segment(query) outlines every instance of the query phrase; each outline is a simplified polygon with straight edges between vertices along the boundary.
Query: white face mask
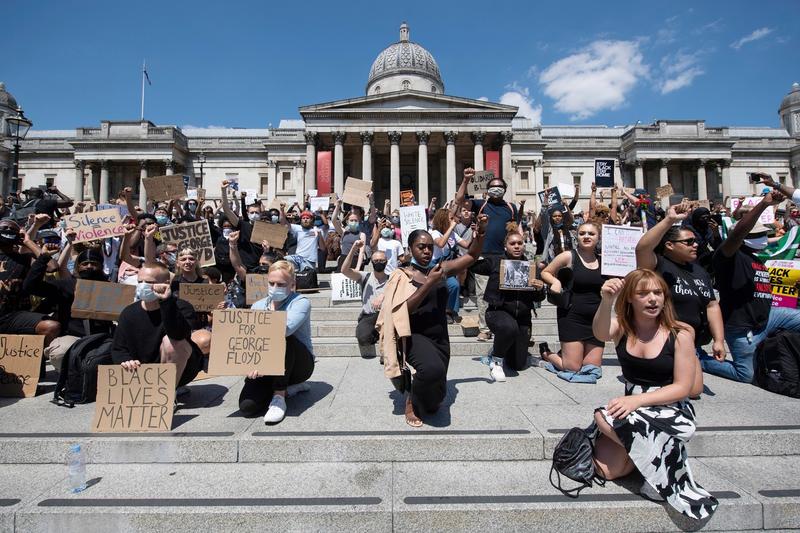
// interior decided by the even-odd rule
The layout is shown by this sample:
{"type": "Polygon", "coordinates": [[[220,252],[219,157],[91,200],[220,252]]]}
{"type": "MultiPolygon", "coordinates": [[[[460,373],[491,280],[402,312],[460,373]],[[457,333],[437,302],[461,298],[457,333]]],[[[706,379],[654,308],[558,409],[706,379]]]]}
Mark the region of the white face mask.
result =
{"type": "Polygon", "coordinates": [[[501,187],[490,187],[487,192],[490,197],[493,198],[498,199],[503,197],[505,192],[505,188],[501,187]]]}
{"type": "Polygon", "coordinates": [[[233,230],[230,228],[224,228],[222,231],[223,236],[226,240],[227,239],[233,230]]]}
{"type": "Polygon", "coordinates": [[[277,287],[269,287],[269,295],[272,301],[281,302],[285,300],[289,295],[289,291],[288,287],[281,287],[275,286],[277,287]]]}
{"type": "Polygon", "coordinates": [[[249,213],[248,216],[248,218],[250,222],[254,222],[260,220],[260,216],[259,213],[249,213]]]}
{"type": "Polygon", "coordinates": [[[751,249],[756,250],[763,250],[768,244],[768,239],[766,235],[751,239],[744,239],[744,245],[751,249]]]}
{"type": "Polygon", "coordinates": [[[152,284],[144,282],[139,282],[136,287],[135,297],[137,301],[141,301],[148,302],[154,301],[159,298],[154,291],[152,284]]]}

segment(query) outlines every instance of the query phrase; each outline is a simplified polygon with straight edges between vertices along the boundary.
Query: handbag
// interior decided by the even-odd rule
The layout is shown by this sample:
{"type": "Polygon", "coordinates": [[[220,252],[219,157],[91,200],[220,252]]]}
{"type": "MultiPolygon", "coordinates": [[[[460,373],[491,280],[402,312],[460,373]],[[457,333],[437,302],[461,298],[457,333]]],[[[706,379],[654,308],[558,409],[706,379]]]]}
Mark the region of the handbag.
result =
{"type": "Polygon", "coordinates": [[[591,437],[596,431],[594,424],[585,430],[578,427],[573,427],[563,436],[554,449],[551,469],[549,478],[551,485],[568,497],[576,499],[579,495],[580,491],[595,484],[599,486],[604,486],[606,481],[604,477],[597,472],[593,461],[594,445],[591,437]],[[580,486],[570,489],[563,489],[561,479],[562,475],[581,484],[580,486]],[[554,471],[556,473],[557,485],[553,480],[554,471]]]}

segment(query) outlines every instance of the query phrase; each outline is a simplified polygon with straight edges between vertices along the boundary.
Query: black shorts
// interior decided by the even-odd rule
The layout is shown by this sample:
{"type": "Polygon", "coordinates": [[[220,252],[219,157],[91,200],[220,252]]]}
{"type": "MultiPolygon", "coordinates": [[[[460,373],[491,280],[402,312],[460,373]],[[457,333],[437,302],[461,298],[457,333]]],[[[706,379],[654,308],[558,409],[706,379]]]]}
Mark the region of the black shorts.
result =
{"type": "Polygon", "coordinates": [[[0,334],[35,334],[36,325],[41,321],[49,319],[47,315],[39,313],[24,311],[19,311],[6,314],[0,317],[0,334]]]}

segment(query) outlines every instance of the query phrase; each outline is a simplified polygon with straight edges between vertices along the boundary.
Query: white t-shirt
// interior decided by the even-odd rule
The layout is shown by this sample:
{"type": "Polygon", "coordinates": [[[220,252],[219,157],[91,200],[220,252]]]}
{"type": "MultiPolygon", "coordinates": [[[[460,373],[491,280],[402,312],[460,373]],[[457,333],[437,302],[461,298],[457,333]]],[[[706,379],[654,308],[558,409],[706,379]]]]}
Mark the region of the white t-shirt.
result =
{"type": "Polygon", "coordinates": [[[398,267],[398,257],[404,253],[402,245],[398,240],[390,238],[388,239],[381,237],[378,241],[377,250],[385,253],[387,260],[386,273],[390,274],[398,267]]]}
{"type": "MultiPolygon", "coordinates": [[[[432,259],[435,262],[441,259],[443,255],[451,253],[447,247],[455,248],[456,244],[455,237],[452,231],[449,236],[446,244],[446,248],[440,248],[434,242],[434,247],[432,259]]],[[[430,233],[434,241],[441,238],[443,234],[437,230],[431,230],[430,233]]]]}

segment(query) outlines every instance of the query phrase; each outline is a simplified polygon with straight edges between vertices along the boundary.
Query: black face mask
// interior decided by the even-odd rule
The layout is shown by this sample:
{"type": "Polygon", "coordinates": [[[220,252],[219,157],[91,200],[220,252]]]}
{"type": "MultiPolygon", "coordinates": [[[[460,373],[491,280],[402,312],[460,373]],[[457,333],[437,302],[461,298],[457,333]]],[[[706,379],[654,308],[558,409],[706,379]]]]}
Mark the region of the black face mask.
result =
{"type": "Polygon", "coordinates": [[[78,278],[82,279],[98,281],[107,281],[107,277],[102,270],[89,269],[89,270],[80,271],[78,274],[78,278]]]}
{"type": "Polygon", "coordinates": [[[259,274],[267,274],[269,273],[269,269],[270,267],[266,265],[262,265],[264,266],[259,266],[254,269],[254,273],[259,274]]]}
{"type": "Polygon", "coordinates": [[[375,272],[383,272],[387,266],[387,262],[377,262],[373,261],[372,264],[373,268],[375,272]]]}
{"type": "Polygon", "coordinates": [[[8,244],[15,244],[21,242],[21,235],[17,232],[7,230],[0,232],[0,242],[8,244]]]}

